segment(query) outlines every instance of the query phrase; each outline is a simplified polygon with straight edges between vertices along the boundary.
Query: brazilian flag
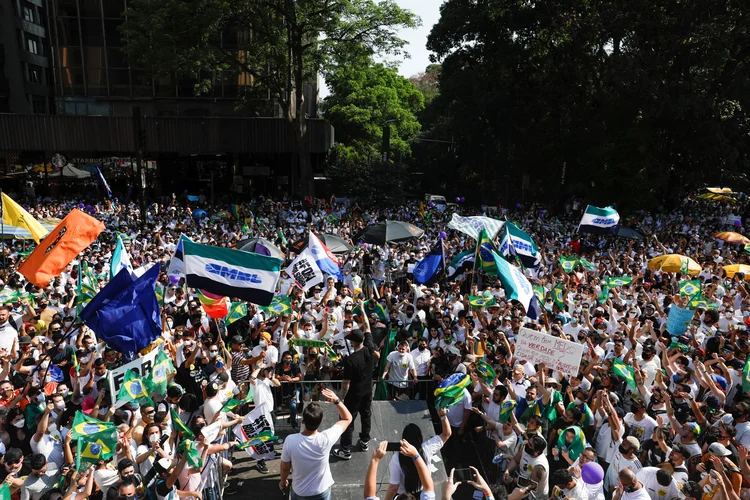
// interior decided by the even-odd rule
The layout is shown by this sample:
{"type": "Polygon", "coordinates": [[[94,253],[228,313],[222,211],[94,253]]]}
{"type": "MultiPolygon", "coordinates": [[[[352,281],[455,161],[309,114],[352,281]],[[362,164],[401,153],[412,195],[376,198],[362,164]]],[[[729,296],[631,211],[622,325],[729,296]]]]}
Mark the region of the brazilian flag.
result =
{"type": "Polygon", "coordinates": [[[486,230],[482,229],[479,234],[477,240],[477,244],[475,252],[475,269],[476,267],[490,275],[497,275],[497,268],[494,261],[493,252],[498,253],[497,248],[487,234],[486,230]]]}
{"type": "Polygon", "coordinates": [[[174,408],[170,408],[170,414],[172,422],[172,427],[181,434],[183,438],[190,439],[195,439],[194,433],[188,428],[185,425],[181,420],[174,408]]]}
{"type": "Polygon", "coordinates": [[[717,310],[718,308],[717,304],[706,297],[702,292],[698,292],[691,297],[688,306],[689,308],[698,309],[717,310]]]}
{"type": "Polygon", "coordinates": [[[622,276],[618,277],[609,277],[605,280],[608,287],[612,288],[617,287],[628,285],[632,283],[632,277],[628,276],[622,276]]]}
{"type": "Polygon", "coordinates": [[[553,289],[553,297],[554,301],[560,309],[564,309],[565,304],[564,301],[564,291],[562,283],[557,283],[553,289]]]}
{"type": "Polygon", "coordinates": [[[453,373],[442,381],[438,385],[434,392],[435,398],[435,408],[447,408],[458,404],[462,401],[464,394],[464,389],[472,383],[469,375],[461,373],[453,373]]]}
{"type": "Polygon", "coordinates": [[[220,411],[225,412],[233,411],[243,405],[248,404],[253,402],[253,394],[250,392],[248,392],[247,396],[243,399],[230,398],[225,402],[220,411]]]}
{"type": "Polygon", "coordinates": [[[483,359],[479,359],[475,365],[476,373],[488,384],[492,384],[496,377],[496,373],[490,364],[483,359]]]}
{"type": "Polygon", "coordinates": [[[10,486],[8,482],[3,482],[2,486],[0,486],[0,500],[11,500],[10,486]]]}
{"type": "Polygon", "coordinates": [[[742,392],[745,393],[750,391],[750,359],[745,364],[743,371],[742,386],[742,392]]]}
{"type": "Polygon", "coordinates": [[[162,395],[166,393],[170,375],[176,371],[170,358],[166,355],[162,349],[159,350],[155,359],[155,363],[150,378],[150,382],[152,386],[151,392],[154,392],[162,395]]]}
{"type": "Polygon", "coordinates": [[[637,385],[634,376],[634,368],[627,365],[615,357],[612,366],[614,374],[624,379],[628,384],[633,391],[637,391],[637,385]]]}
{"type": "Polygon", "coordinates": [[[227,325],[231,324],[236,321],[243,318],[247,315],[247,305],[243,302],[232,302],[230,306],[229,313],[226,320],[227,325]]]}
{"type": "Polygon", "coordinates": [[[585,270],[590,271],[596,271],[596,266],[592,263],[581,257],[579,260],[579,263],[585,270]]]}
{"type": "Polygon", "coordinates": [[[701,292],[701,282],[698,278],[694,280],[686,280],[681,282],[679,286],[680,295],[683,296],[692,297],[696,294],[701,292]]]}
{"type": "Polygon", "coordinates": [[[153,392],[153,385],[149,379],[141,378],[134,370],[130,369],[126,373],[124,380],[118,394],[117,399],[119,401],[135,402],[147,401],[152,402],[150,398],[150,393],[153,392]]]}
{"type": "Polygon", "coordinates": [[[77,450],[76,465],[78,472],[93,464],[97,464],[101,461],[109,460],[114,456],[117,444],[117,428],[113,427],[94,434],[79,437],[77,441],[77,450]]]}
{"type": "Polygon", "coordinates": [[[610,289],[609,285],[605,282],[602,286],[601,292],[597,298],[598,304],[602,304],[606,303],[609,297],[609,293],[610,289]]]}
{"type": "Polygon", "coordinates": [[[578,263],[578,256],[571,256],[567,257],[565,256],[561,256],[558,261],[564,272],[568,273],[572,272],[578,263]]]}
{"type": "Polygon", "coordinates": [[[95,418],[86,415],[80,411],[77,411],[75,415],[71,430],[73,440],[83,436],[87,436],[106,431],[115,428],[114,424],[109,422],[104,422],[95,418]]]}
{"type": "Polygon", "coordinates": [[[502,405],[499,414],[499,421],[503,423],[507,423],[509,421],[512,414],[514,410],[517,405],[517,402],[513,400],[505,400],[502,405]]]}
{"type": "Polygon", "coordinates": [[[750,254],[750,244],[745,244],[743,248],[744,253],[749,254],[750,254]]]}
{"type": "Polygon", "coordinates": [[[279,438],[278,436],[274,436],[270,430],[265,430],[241,443],[237,444],[236,448],[240,450],[244,450],[251,447],[258,446],[264,443],[277,441],[279,438]]]}
{"type": "Polygon", "coordinates": [[[496,301],[494,297],[472,296],[468,297],[470,305],[477,308],[488,307],[496,305],[496,301]]]}
{"type": "Polygon", "coordinates": [[[537,286],[533,286],[533,291],[536,296],[538,300],[539,304],[543,304],[545,300],[546,291],[545,291],[544,287],[536,285],[537,286]]]}
{"type": "Polygon", "coordinates": [[[278,316],[290,313],[291,311],[291,299],[288,295],[280,296],[277,295],[273,297],[272,303],[268,306],[261,306],[260,309],[272,316],[278,316]]]}
{"type": "Polygon", "coordinates": [[[185,439],[178,445],[177,451],[185,454],[189,466],[194,469],[203,469],[203,460],[200,451],[197,449],[195,441],[189,439],[185,439]]]}

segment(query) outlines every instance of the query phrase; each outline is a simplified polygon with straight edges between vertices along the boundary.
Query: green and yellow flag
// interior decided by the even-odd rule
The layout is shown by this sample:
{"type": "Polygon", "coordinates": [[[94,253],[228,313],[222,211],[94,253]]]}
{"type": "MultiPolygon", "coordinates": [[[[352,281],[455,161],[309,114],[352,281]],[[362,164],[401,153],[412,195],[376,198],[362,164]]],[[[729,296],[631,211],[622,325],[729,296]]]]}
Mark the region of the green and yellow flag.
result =
{"type": "Polygon", "coordinates": [[[475,365],[475,369],[478,375],[484,380],[486,384],[491,384],[495,381],[496,373],[491,365],[483,359],[479,359],[475,365]]]}
{"type": "Polygon", "coordinates": [[[162,395],[166,394],[167,389],[169,382],[169,376],[175,372],[175,368],[170,358],[164,353],[163,349],[159,349],[155,361],[154,367],[150,376],[150,382],[152,386],[151,392],[154,392],[162,395]]]}
{"type": "Polygon", "coordinates": [[[114,424],[109,422],[104,422],[95,418],[86,415],[80,411],[77,411],[71,429],[73,439],[94,434],[115,428],[114,424]]]}
{"type": "Polygon", "coordinates": [[[490,275],[497,275],[497,269],[492,252],[498,253],[497,248],[487,234],[486,230],[482,229],[478,235],[477,240],[477,244],[475,252],[475,267],[485,272],[490,275]]]}
{"type": "Polygon", "coordinates": [[[280,295],[274,296],[270,305],[268,306],[260,306],[259,308],[268,314],[272,316],[278,316],[290,313],[291,311],[291,298],[287,295],[280,296],[280,295]]]}
{"type": "Polygon", "coordinates": [[[742,393],[747,393],[750,389],[750,358],[745,364],[743,371],[742,388],[742,393]]]}
{"type": "Polygon", "coordinates": [[[185,454],[186,456],[188,465],[194,469],[203,469],[203,460],[200,452],[197,448],[195,441],[188,439],[183,439],[178,446],[177,451],[185,454]]]}
{"type": "Polygon", "coordinates": [[[194,433],[182,422],[174,408],[170,408],[170,414],[172,422],[172,427],[181,434],[183,438],[190,439],[195,439],[194,433]]]}
{"type": "Polygon", "coordinates": [[[513,400],[505,400],[502,405],[499,414],[499,421],[503,423],[507,423],[510,419],[512,413],[517,405],[517,402],[513,400]]]}
{"type": "Polygon", "coordinates": [[[435,398],[435,408],[447,408],[455,405],[461,402],[464,396],[464,389],[471,384],[470,376],[462,373],[458,372],[452,374],[440,382],[434,392],[435,398]]]}
{"type": "Polygon", "coordinates": [[[142,401],[148,401],[152,403],[149,393],[153,392],[153,386],[150,379],[141,378],[134,370],[131,369],[126,372],[124,380],[118,394],[117,399],[119,401],[136,401],[140,403],[142,401]]]}
{"type": "Polygon", "coordinates": [[[634,376],[634,368],[627,365],[618,359],[614,358],[612,367],[614,374],[624,379],[628,384],[633,391],[637,391],[637,385],[634,376]]]}
{"type": "Polygon", "coordinates": [[[569,273],[573,271],[578,263],[578,256],[561,256],[558,261],[560,265],[564,272],[569,273]]]}
{"type": "Polygon", "coordinates": [[[608,287],[612,288],[617,287],[628,285],[632,283],[632,277],[628,276],[622,276],[618,277],[609,277],[605,280],[608,287]]]}
{"type": "Polygon", "coordinates": [[[688,305],[689,308],[697,309],[718,310],[718,305],[714,302],[708,299],[701,291],[691,296],[688,305]]]}
{"type": "Polygon", "coordinates": [[[243,318],[247,315],[247,307],[246,303],[242,302],[232,302],[230,306],[229,313],[226,319],[227,325],[231,324],[236,321],[243,318]]]}
{"type": "Polygon", "coordinates": [[[701,293],[701,282],[698,278],[693,280],[687,280],[680,282],[679,287],[680,295],[683,296],[691,297],[698,293],[701,293]]]}
{"type": "Polygon", "coordinates": [[[260,445],[264,443],[276,441],[280,438],[278,436],[274,436],[270,430],[265,430],[241,443],[237,444],[235,447],[240,450],[244,450],[248,448],[260,445]]]}
{"type": "Polygon", "coordinates": [[[472,296],[468,297],[470,305],[477,308],[488,307],[496,305],[496,301],[494,297],[472,296]]]}
{"type": "Polygon", "coordinates": [[[539,304],[543,304],[545,302],[545,298],[546,292],[543,286],[534,285],[536,286],[533,286],[533,291],[537,298],[539,302],[539,304]]]}
{"type": "Polygon", "coordinates": [[[602,304],[606,303],[609,297],[609,294],[610,288],[605,282],[602,286],[601,292],[597,298],[598,304],[602,304]]]}
{"type": "Polygon", "coordinates": [[[557,283],[553,289],[553,297],[554,301],[560,309],[564,309],[565,304],[564,301],[564,289],[562,283],[557,283]]]}
{"type": "Polygon", "coordinates": [[[220,411],[225,412],[233,411],[243,405],[248,404],[253,402],[253,394],[250,392],[248,392],[247,396],[243,399],[230,398],[225,402],[220,411]]]}
{"type": "Polygon", "coordinates": [[[94,434],[78,437],[77,446],[76,469],[80,471],[93,464],[97,464],[101,461],[109,460],[114,456],[117,444],[117,428],[113,427],[94,434]]]}
{"type": "Polygon", "coordinates": [[[10,485],[8,482],[3,482],[2,486],[0,486],[0,500],[11,500],[10,485]]]}
{"type": "Polygon", "coordinates": [[[585,270],[590,271],[596,271],[596,266],[592,263],[585,259],[585,258],[581,257],[579,260],[579,263],[585,270]]]}

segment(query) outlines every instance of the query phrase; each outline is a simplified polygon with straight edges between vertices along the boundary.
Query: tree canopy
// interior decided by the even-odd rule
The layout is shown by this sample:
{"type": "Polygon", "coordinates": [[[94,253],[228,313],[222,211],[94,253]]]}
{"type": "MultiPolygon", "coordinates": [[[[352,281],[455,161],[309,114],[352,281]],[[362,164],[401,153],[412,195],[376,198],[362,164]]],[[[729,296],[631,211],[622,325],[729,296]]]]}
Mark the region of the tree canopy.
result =
{"type": "Polygon", "coordinates": [[[750,5],[746,2],[681,0],[671,2],[564,0],[549,2],[448,0],[441,6],[441,17],[429,36],[428,47],[442,64],[438,95],[432,102],[440,119],[425,127],[429,133],[456,136],[457,156],[451,164],[443,163],[444,173],[466,170],[465,179],[479,180],[503,202],[517,202],[523,197],[551,200],[574,194],[602,204],[617,202],[634,206],[669,202],[667,192],[675,199],[686,190],[705,184],[747,185],[749,122],[750,5]],[[525,174],[529,190],[523,191],[525,174]]]}

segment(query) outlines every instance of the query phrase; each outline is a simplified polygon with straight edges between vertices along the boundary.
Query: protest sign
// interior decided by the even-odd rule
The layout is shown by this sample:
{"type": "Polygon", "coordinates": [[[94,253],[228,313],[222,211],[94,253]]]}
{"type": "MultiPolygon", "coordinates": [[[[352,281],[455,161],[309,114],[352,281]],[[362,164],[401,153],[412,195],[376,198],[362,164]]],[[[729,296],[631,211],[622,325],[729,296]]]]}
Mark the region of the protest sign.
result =
{"type": "Polygon", "coordinates": [[[234,433],[242,444],[240,446],[253,458],[258,460],[265,459],[273,459],[275,456],[274,452],[273,441],[260,436],[268,436],[272,435],[274,431],[273,421],[267,403],[262,403],[247,415],[242,423],[234,428],[234,433]]]}
{"type": "Polygon", "coordinates": [[[513,357],[535,364],[544,363],[547,368],[564,373],[569,376],[577,376],[580,369],[580,362],[585,349],[583,345],[529,329],[522,326],[516,339],[516,349],[513,357]]]}
{"type": "Polygon", "coordinates": [[[120,367],[111,369],[108,372],[109,388],[112,400],[112,404],[116,405],[116,397],[124,380],[125,375],[128,370],[132,369],[141,377],[150,377],[155,365],[155,360],[160,349],[154,349],[149,353],[126,364],[120,367]]]}
{"type": "Polygon", "coordinates": [[[690,309],[685,309],[672,304],[670,308],[667,320],[667,330],[671,336],[678,336],[683,334],[687,329],[688,324],[690,323],[694,315],[694,311],[690,309]]]}

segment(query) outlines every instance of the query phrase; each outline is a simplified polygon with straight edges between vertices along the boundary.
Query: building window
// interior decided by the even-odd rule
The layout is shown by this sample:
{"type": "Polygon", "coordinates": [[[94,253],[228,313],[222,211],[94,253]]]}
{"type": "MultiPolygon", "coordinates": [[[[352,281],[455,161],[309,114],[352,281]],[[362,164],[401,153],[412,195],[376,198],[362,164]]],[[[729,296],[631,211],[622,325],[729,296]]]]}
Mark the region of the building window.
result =
{"type": "Polygon", "coordinates": [[[23,9],[23,19],[26,21],[34,23],[34,13],[32,8],[24,6],[23,9]]]}
{"type": "Polygon", "coordinates": [[[31,38],[27,38],[27,47],[29,52],[33,54],[39,54],[39,47],[37,41],[31,38]]]}
{"type": "Polygon", "coordinates": [[[42,68],[38,66],[34,65],[28,65],[28,81],[32,83],[41,83],[42,79],[42,68]]]}

